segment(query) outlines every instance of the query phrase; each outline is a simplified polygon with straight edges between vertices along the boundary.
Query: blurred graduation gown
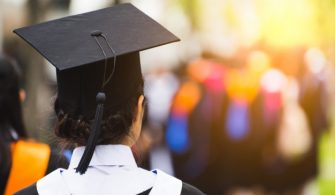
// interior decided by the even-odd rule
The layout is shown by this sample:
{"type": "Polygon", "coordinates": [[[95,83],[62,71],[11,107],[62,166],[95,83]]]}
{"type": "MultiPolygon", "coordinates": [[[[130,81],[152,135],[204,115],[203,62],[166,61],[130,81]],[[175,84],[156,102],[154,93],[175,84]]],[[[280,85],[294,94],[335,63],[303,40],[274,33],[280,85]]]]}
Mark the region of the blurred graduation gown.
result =
{"type": "Polygon", "coordinates": [[[19,147],[15,147],[16,149],[13,155],[13,159],[12,166],[9,173],[7,178],[3,178],[5,183],[1,185],[5,186],[3,194],[11,194],[16,191],[25,186],[37,181],[38,179],[60,167],[68,167],[68,162],[63,156],[59,155],[59,152],[53,149],[49,148],[49,146],[45,144],[20,140],[19,140],[17,145],[21,145],[19,147]],[[30,168],[27,170],[27,166],[30,168]],[[26,147],[22,149],[22,147],[26,147]],[[34,173],[34,175],[30,174],[34,173]],[[36,152],[38,153],[31,153],[36,152]]]}

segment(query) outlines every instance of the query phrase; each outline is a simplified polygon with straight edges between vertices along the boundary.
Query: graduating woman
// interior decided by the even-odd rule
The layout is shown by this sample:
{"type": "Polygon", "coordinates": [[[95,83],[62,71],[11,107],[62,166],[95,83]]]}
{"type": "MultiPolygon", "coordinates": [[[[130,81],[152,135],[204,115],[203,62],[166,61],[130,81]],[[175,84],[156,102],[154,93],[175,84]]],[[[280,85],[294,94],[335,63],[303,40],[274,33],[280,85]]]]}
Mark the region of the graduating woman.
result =
{"type": "Polygon", "coordinates": [[[41,178],[47,173],[52,171],[61,165],[65,166],[67,165],[66,161],[59,158],[56,152],[53,152],[48,145],[31,141],[27,141],[27,134],[23,122],[21,103],[24,99],[25,94],[19,85],[20,72],[15,63],[7,57],[0,56],[0,194],[11,195],[16,191],[36,181],[41,178]]]}
{"type": "Polygon", "coordinates": [[[23,98],[23,92],[20,93],[19,80],[19,72],[10,61],[3,56],[1,56],[0,59],[0,194],[6,193],[5,191],[12,163],[11,144],[19,139],[23,139],[27,137],[27,134],[23,123],[20,96],[23,98]]]}
{"type": "Polygon", "coordinates": [[[178,38],[136,8],[130,4],[122,4],[117,6],[83,14],[67,17],[15,30],[17,34],[30,44],[57,68],[58,93],[54,108],[59,120],[55,129],[56,135],[69,145],[75,147],[68,169],[58,169],[32,185],[20,191],[17,195],[34,194],[44,195],[63,194],[115,194],[119,195],[126,194],[146,194],[173,195],[204,194],[194,187],[179,180],[159,170],[149,171],[139,168],[136,163],[131,149],[140,135],[145,99],[143,93],[144,84],[140,64],[139,51],[180,40],[178,38]]]}

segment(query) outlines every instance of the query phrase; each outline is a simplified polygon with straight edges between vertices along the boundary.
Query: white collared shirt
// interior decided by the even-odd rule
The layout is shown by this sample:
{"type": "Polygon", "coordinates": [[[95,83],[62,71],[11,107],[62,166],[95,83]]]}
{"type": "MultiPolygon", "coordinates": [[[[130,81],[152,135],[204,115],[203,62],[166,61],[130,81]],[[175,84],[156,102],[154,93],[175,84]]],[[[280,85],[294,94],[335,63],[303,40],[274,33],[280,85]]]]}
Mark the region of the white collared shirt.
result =
{"type": "Polygon", "coordinates": [[[159,194],[179,195],[181,191],[182,185],[181,181],[158,170],[154,172],[148,171],[138,167],[136,163],[131,150],[128,146],[122,145],[98,145],[96,148],[87,170],[85,174],[81,175],[75,170],[79,163],[85,149],[85,147],[79,147],[74,150],[68,169],[57,169],[37,182],[37,190],[40,195],[62,195],[66,194],[79,195],[86,195],[99,194],[103,195],[107,194],[126,195],[135,195],[151,188],[152,188],[150,195],[159,194]]]}

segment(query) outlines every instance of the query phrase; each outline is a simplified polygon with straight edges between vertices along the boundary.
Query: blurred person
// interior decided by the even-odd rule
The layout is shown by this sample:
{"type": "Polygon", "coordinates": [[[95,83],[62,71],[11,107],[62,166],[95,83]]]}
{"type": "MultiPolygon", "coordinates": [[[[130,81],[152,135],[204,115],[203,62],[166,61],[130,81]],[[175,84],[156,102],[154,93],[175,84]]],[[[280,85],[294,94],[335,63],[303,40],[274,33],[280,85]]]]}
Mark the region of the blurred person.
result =
{"type": "Polygon", "coordinates": [[[20,88],[19,79],[20,81],[20,71],[14,61],[4,56],[0,56],[0,152],[0,194],[9,195],[23,187],[32,184],[49,172],[61,166],[66,166],[66,161],[58,157],[56,153],[50,149],[48,145],[27,140],[28,136],[23,121],[21,103],[25,98],[25,94],[24,90],[20,88]]]}
{"type": "Polygon", "coordinates": [[[309,48],[305,53],[304,58],[304,62],[305,68],[303,73],[299,81],[300,88],[299,99],[299,103],[301,107],[305,112],[308,123],[312,137],[311,143],[311,147],[307,154],[307,158],[304,164],[304,168],[306,176],[309,180],[314,180],[318,176],[319,172],[319,151],[320,139],[323,133],[329,130],[330,124],[328,113],[329,100],[327,88],[327,82],[329,82],[327,76],[329,69],[327,71],[327,60],[321,50],[316,48],[309,48]]]}
{"type": "Polygon", "coordinates": [[[234,189],[245,188],[251,188],[259,183],[260,173],[259,175],[260,153],[260,149],[263,143],[262,137],[259,137],[264,130],[260,128],[260,121],[258,120],[260,115],[260,98],[259,91],[260,87],[258,77],[258,71],[254,71],[248,64],[247,56],[238,54],[235,58],[227,72],[224,79],[225,89],[225,94],[224,98],[225,106],[219,107],[222,116],[215,122],[218,123],[216,136],[219,141],[217,145],[220,149],[217,153],[217,158],[220,174],[218,177],[222,193],[227,193],[234,189]]]}
{"type": "Polygon", "coordinates": [[[329,123],[327,113],[327,103],[329,103],[327,91],[327,77],[326,73],[327,69],[327,61],[324,55],[320,50],[315,48],[310,48],[312,49],[307,50],[304,57],[305,59],[305,70],[300,80],[300,85],[299,102],[301,106],[304,110],[308,119],[310,128],[312,129],[313,139],[318,140],[321,133],[329,127],[329,123]]]}
{"type": "Polygon", "coordinates": [[[67,17],[15,30],[15,32],[47,58],[57,69],[57,76],[58,92],[54,107],[58,119],[55,129],[56,135],[69,145],[75,147],[68,169],[57,169],[31,186],[16,193],[20,195],[29,194],[124,194],[166,194],[173,195],[204,194],[196,188],[159,170],[149,171],[139,168],[137,165],[131,149],[137,141],[140,135],[145,103],[144,96],[144,83],[142,75],[139,52],[146,49],[178,41],[178,38],[131,4],[121,4],[116,6],[87,13],[67,17]],[[49,36],[55,33],[59,36],[49,36]]]}
{"type": "Polygon", "coordinates": [[[148,108],[148,122],[154,126],[159,126],[156,128],[163,128],[163,126],[168,117],[169,110],[171,106],[171,102],[173,97],[178,89],[179,83],[175,75],[173,75],[170,71],[163,68],[158,68],[151,73],[146,75],[146,83],[145,90],[148,101],[150,106],[148,108]]]}
{"type": "Polygon", "coordinates": [[[307,182],[315,180],[319,172],[318,156],[320,135],[329,127],[327,115],[327,104],[324,75],[323,73],[326,63],[326,61],[321,51],[315,48],[306,50],[304,55],[300,52],[290,57],[295,58],[294,62],[295,68],[299,67],[299,71],[295,69],[294,77],[288,77],[283,93],[283,112],[281,118],[277,136],[277,169],[279,168],[276,173],[269,174],[267,180],[273,183],[268,186],[279,193],[290,192],[301,193],[307,182]]]}
{"type": "Polygon", "coordinates": [[[169,118],[167,122],[166,137],[166,142],[172,153],[174,169],[176,176],[182,178],[186,181],[201,188],[205,193],[212,194],[220,194],[221,184],[218,177],[219,170],[222,165],[217,160],[219,155],[221,155],[218,146],[221,140],[218,140],[217,131],[217,122],[221,116],[221,107],[223,107],[225,102],[223,80],[224,70],[223,65],[214,60],[200,58],[192,61],[186,66],[187,74],[181,76],[181,84],[173,100],[169,118]]]}
{"type": "MultiPolygon", "coordinates": [[[[285,76],[284,86],[281,90],[281,109],[279,123],[274,129],[277,133],[274,141],[271,147],[273,151],[267,153],[268,159],[264,171],[264,183],[267,190],[280,193],[301,193],[307,182],[315,179],[318,173],[318,149],[320,133],[328,127],[325,105],[325,93],[322,78],[314,74],[313,71],[322,69],[319,63],[312,65],[312,69],[306,67],[302,69],[302,55],[297,54],[294,56],[290,56],[295,58],[294,62],[299,64],[294,68],[294,73],[289,76],[285,76]],[[296,71],[297,67],[303,71],[296,71]]],[[[268,82],[269,87],[277,82],[279,77],[272,70],[271,77],[272,83],[268,82]]],[[[265,81],[270,80],[270,73],[265,81]]]]}
{"type": "Polygon", "coordinates": [[[171,105],[171,102],[176,92],[179,82],[174,74],[173,75],[170,71],[163,68],[157,68],[152,72],[146,75],[145,81],[146,79],[145,93],[148,100],[147,121],[148,132],[152,139],[152,148],[149,155],[149,163],[152,168],[158,168],[174,176],[174,172],[172,163],[171,154],[166,145],[164,139],[164,132],[171,105]]]}
{"type": "Polygon", "coordinates": [[[276,135],[273,145],[275,149],[273,153],[272,160],[268,162],[264,174],[266,187],[269,191],[273,191],[279,193],[301,193],[302,187],[309,178],[307,175],[312,171],[305,168],[308,163],[309,156],[309,151],[311,147],[311,143],[312,135],[307,123],[308,121],[304,112],[298,102],[298,98],[299,88],[296,79],[291,77],[287,77],[282,93],[282,108],[281,117],[278,125],[275,129],[276,135]]]}

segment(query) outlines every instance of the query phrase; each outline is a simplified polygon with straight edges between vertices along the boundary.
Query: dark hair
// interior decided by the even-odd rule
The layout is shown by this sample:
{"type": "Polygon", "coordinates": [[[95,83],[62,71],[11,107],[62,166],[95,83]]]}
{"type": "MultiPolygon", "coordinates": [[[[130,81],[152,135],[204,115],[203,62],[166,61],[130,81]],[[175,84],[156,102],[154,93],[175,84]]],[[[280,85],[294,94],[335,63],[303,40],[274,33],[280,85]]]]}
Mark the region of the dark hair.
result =
{"type": "Polygon", "coordinates": [[[14,131],[18,136],[18,138],[23,138],[27,137],[27,135],[23,122],[21,103],[19,93],[20,88],[19,83],[20,73],[18,68],[14,62],[10,61],[11,60],[0,55],[0,194],[6,182],[11,164],[11,160],[10,145],[14,138],[12,134],[14,131]]]}
{"type": "Polygon", "coordinates": [[[21,74],[17,65],[12,61],[3,57],[0,57],[0,124],[5,124],[9,125],[14,128],[19,137],[23,138],[27,138],[27,135],[23,121],[22,109],[19,95],[20,87],[19,82],[21,74]]]}
{"type": "MultiPolygon", "coordinates": [[[[134,115],[138,100],[139,96],[144,94],[144,83],[143,79],[141,79],[136,90],[131,97],[130,97],[122,103],[120,105],[104,109],[104,115],[103,120],[101,126],[101,132],[97,144],[102,144],[119,143],[125,136],[129,134],[129,131],[135,117],[134,115]]],[[[55,130],[55,134],[69,147],[73,147],[86,145],[90,133],[93,117],[88,118],[84,116],[73,113],[65,113],[59,104],[58,98],[56,98],[54,109],[56,113],[58,120],[56,124],[55,130]]]]}

